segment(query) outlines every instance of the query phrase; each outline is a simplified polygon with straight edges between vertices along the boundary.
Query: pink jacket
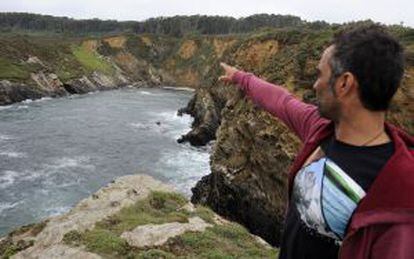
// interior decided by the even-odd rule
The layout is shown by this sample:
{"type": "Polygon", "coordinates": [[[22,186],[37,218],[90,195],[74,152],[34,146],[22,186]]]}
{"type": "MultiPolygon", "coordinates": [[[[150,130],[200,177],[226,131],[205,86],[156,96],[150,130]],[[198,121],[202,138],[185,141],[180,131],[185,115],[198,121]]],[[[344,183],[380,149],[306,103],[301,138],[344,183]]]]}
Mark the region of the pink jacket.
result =
{"type": "MultiPolygon", "coordinates": [[[[385,127],[395,146],[395,152],[383,168],[354,213],[347,233],[340,249],[339,258],[346,259],[350,258],[355,259],[365,258],[400,259],[414,258],[414,138],[387,122],[385,127]]],[[[249,97],[252,101],[284,122],[303,142],[303,146],[292,165],[289,175],[289,197],[290,197],[295,176],[307,158],[323,139],[334,134],[334,124],[330,121],[321,117],[316,106],[304,103],[293,96],[285,89],[262,80],[252,74],[239,71],[233,76],[233,80],[249,97]]]]}

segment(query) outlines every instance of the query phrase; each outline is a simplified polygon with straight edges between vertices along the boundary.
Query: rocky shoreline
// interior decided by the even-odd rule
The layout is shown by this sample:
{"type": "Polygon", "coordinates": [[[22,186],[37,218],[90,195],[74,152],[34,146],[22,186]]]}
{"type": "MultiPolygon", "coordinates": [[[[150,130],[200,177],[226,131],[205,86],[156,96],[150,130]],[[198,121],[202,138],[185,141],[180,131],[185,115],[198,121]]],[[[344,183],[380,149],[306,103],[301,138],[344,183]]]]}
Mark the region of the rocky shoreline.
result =
{"type": "Polygon", "coordinates": [[[206,257],[210,256],[233,257],[244,256],[260,258],[277,257],[277,251],[259,237],[250,234],[240,225],[227,221],[205,207],[195,206],[179,194],[175,193],[172,187],[164,184],[146,175],[130,175],[121,177],[99,190],[94,194],[78,203],[72,210],[62,215],[49,218],[40,223],[22,227],[0,239],[0,257],[5,258],[103,258],[111,257],[122,258],[149,258],[206,257]],[[217,245],[218,240],[222,245],[217,245]]]}
{"type": "Polygon", "coordinates": [[[0,80],[0,105],[8,105],[29,99],[33,100],[45,97],[60,97],[75,94],[83,94],[96,91],[102,91],[121,88],[129,86],[138,88],[151,85],[145,82],[131,82],[122,77],[110,77],[104,74],[98,72],[94,72],[91,77],[85,76],[81,77],[81,78],[62,83],[55,73],[45,74],[42,72],[37,74],[33,74],[32,76],[36,85],[33,84],[17,83],[6,80],[0,80]]]}

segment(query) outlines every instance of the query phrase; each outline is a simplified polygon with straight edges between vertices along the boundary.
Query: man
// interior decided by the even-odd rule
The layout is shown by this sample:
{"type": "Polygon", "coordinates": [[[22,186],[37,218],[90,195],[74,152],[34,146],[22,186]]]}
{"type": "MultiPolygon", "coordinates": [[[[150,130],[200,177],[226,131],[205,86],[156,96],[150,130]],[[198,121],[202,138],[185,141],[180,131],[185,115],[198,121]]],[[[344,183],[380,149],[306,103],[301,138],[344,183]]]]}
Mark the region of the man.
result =
{"type": "Polygon", "coordinates": [[[291,169],[289,176],[289,204],[284,232],[281,244],[280,258],[414,258],[414,138],[392,125],[385,122],[385,114],[392,98],[400,84],[404,68],[403,47],[380,26],[372,25],[345,31],[335,37],[332,43],[324,52],[317,67],[318,77],[313,87],[318,101],[317,106],[306,104],[296,99],[283,88],[264,81],[254,76],[222,63],[225,73],[220,80],[237,84],[254,102],[280,119],[297,134],[304,144],[291,169]]]}

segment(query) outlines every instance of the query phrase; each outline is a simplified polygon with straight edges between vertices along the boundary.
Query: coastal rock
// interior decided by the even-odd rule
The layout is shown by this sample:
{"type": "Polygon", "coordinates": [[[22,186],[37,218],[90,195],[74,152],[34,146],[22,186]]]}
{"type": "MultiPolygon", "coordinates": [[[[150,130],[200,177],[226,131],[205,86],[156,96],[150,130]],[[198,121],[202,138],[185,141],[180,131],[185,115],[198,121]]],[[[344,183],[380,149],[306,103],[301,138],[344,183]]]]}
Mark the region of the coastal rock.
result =
{"type": "Polygon", "coordinates": [[[41,89],[21,83],[17,83],[11,82],[7,80],[0,80],[0,105],[5,105],[10,104],[28,99],[37,99],[47,95],[47,93],[41,89]]]}
{"type": "Polygon", "coordinates": [[[31,79],[37,84],[39,88],[46,92],[48,96],[56,97],[59,96],[63,96],[67,94],[63,85],[56,74],[52,73],[45,74],[45,73],[41,71],[37,73],[31,73],[31,79]]]}
{"type": "Polygon", "coordinates": [[[48,68],[38,57],[29,55],[28,60],[27,58],[26,63],[31,64],[37,64],[43,67],[44,68],[48,68]]]}
{"type": "MultiPolygon", "coordinates": [[[[102,258],[102,257],[96,254],[85,251],[80,248],[74,248],[66,245],[58,244],[53,246],[52,246],[44,248],[44,249],[41,254],[31,257],[25,257],[28,258],[49,259],[98,259],[102,258]]],[[[16,256],[13,258],[21,258],[20,256],[16,256]]]]}
{"type": "Polygon", "coordinates": [[[207,205],[219,214],[243,224],[254,234],[258,235],[274,246],[279,244],[287,197],[286,190],[287,186],[287,169],[293,158],[299,144],[298,140],[293,136],[285,126],[265,112],[257,108],[249,101],[243,98],[235,101],[234,106],[230,103],[222,110],[222,121],[217,133],[217,139],[211,155],[211,174],[203,177],[192,190],[193,194],[191,201],[197,204],[207,205]]]}
{"type": "Polygon", "coordinates": [[[205,258],[211,255],[222,258],[226,258],[230,256],[239,257],[247,254],[257,258],[271,258],[276,257],[278,251],[256,236],[250,234],[246,229],[215,214],[208,208],[193,205],[183,196],[173,191],[173,188],[145,175],[129,175],[117,179],[88,198],[83,200],[69,212],[63,215],[50,218],[43,222],[22,227],[10,233],[5,237],[0,239],[0,257],[10,258],[37,258],[41,259],[58,258],[74,258],[85,259],[108,258],[173,258],[180,256],[187,258],[205,258]]]}
{"type": "Polygon", "coordinates": [[[186,134],[182,136],[177,140],[179,143],[188,142],[195,146],[199,146],[207,144],[211,140],[215,139],[215,133],[220,123],[220,117],[215,103],[211,95],[208,91],[200,89],[193,97],[185,108],[183,108],[178,111],[178,115],[185,113],[191,115],[194,119],[191,131],[186,134]]]}
{"type": "Polygon", "coordinates": [[[64,88],[71,94],[83,94],[89,92],[98,90],[94,83],[91,82],[88,77],[84,76],[78,79],[71,80],[64,84],[64,88]]]}
{"type": "Polygon", "coordinates": [[[199,217],[191,217],[188,223],[181,223],[175,222],[156,225],[157,224],[150,224],[142,226],[139,226],[133,230],[128,232],[124,232],[121,237],[127,240],[130,245],[136,247],[155,246],[159,246],[164,244],[169,238],[181,235],[187,231],[204,231],[206,227],[213,226],[207,223],[199,217]]]}
{"type": "Polygon", "coordinates": [[[172,187],[164,184],[146,175],[129,175],[117,179],[106,187],[102,188],[89,198],[83,200],[79,203],[69,212],[60,216],[50,218],[46,225],[41,232],[31,238],[34,243],[31,247],[15,255],[15,258],[51,258],[46,255],[55,254],[59,254],[59,251],[62,251],[62,239],[65,234],[73,230],[82,231],[92,228],[95,223],[119,211],[123,208],[134,204],[137,200],[144,199],[152,190],[169,191],[173,191],[172,187]]]}
{"type": "Polygon", "coordinates": [[[103,90],[107,89],[116,88],[114,87],[118,84],[117,83],[114,78],[107,75],[103,73],[96,71],[94,71],[91,75],[91,79],[98,87],[98,88],[103,90]]]}

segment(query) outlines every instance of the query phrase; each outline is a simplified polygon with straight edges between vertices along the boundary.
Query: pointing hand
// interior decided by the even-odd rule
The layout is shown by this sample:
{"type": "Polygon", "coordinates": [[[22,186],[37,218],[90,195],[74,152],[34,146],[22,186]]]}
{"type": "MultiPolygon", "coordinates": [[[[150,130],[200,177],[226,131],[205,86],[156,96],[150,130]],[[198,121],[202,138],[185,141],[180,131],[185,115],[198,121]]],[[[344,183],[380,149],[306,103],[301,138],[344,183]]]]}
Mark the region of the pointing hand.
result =
{"type": "Polygon", "coordinates": [[[221,62],[220,65],[223,69],[224,71],[224,75],[222,75],[217,79],[220,81],[222,81],[226,83],[231,83],[234,75],[234,74],[239,70],[234,67],[230,66],[225,63],[221,62]]]}

